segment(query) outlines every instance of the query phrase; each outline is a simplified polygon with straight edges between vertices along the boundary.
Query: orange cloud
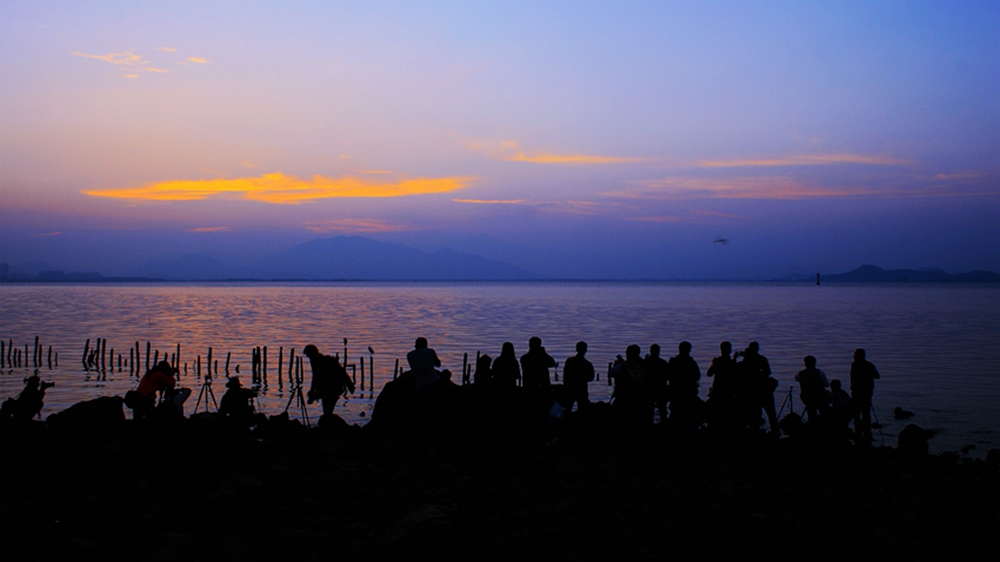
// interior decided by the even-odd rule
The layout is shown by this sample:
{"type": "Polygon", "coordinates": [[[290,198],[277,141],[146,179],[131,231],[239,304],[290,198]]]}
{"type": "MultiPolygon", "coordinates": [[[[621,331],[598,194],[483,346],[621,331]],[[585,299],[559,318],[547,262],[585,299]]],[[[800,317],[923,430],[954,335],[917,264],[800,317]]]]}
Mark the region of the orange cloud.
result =
{"type": "Polygon", "coordinates": [[[206,64],[210,62],[206,59],[201,57],[188,57],[187,61],[194,63],[202,64],[206,64]]]}
{"type": "Polygon", "coordinates": [[[473,142],[468,145],[470,149],[486,153],[490,158],[509,161],[543,164],[572,165],[586,165],[631,163],[645,161],[645,158],[606,156],[578,154],[559,154],[544,152],[537,152],[529,154],[519,148],[518,144],[513,141],[500,141],[499,143],[479,142],[473,142]]]}
{"type": "Polygon", "coordinates": [[[156,50],[168,52],[177,52],[177,49],[168,47],[157,47],[156,50]]]}
{"type": "Polygon", "coordinates": [[[391,225],[380,219],[351,219],[330,219],[322,221],[315,221],[306,224],[305,228],[310,231],[318,233],[342,232],[345,233],[367,233],[390,232],[409,230],[412,228],[401,225],[391,225]]]}
{"type": "Polygon", "coordinates": [[[81,191],[85,195],[123,199],[158,201],[184,201],[201,200],[217,196],[224,198],[249,200],[277,204],[298,204],[319,199],[340,198],[381,198],[454,192],[468,187],[476,179],[471,177],[416,178],[394,181],[378,181],[350,176],[338,178],[329,178],[317,175],[307,180],[277,172],[260,176],[230,179],[178,180],[160,182],[139,187],[81,191]]]}
{"type": "Polygon", "coordinates": [[[893,157],[881,155],[874,156],[850,154],[830,154],[826,155],[801,155],[782,158],[758,160],[746,159],[722,160],[701,160],[698,166],[713,168],[744,167],[776,167],[799,166],[814,166],[848,164],[888,165],[909,165],[910,161],[893,157]]]}
{"type": "Polygon", "coordinates": [[[204,233],[221,232],[230,230],[229,227],[220,226],[216,227],[202,227],[192,228],[188,230],[188,232],[197,233],[204,233]]]}
{"type": "Polygon", "coordinates": [[[56,231],[54,232],[40,233],[35,235],[35,236],[42,237],[57,236],[62,234],[62,232],[60,231],[56,231]]]}

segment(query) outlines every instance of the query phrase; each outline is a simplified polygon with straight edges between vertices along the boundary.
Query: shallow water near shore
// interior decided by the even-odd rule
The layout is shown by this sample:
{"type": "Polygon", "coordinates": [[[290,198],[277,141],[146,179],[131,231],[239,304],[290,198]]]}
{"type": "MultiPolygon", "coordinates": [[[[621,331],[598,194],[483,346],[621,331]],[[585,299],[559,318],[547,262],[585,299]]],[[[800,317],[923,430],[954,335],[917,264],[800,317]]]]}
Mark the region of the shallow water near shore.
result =
{"type": "MultiPolygon", "coordinates": [[[[37,369],[41,377],[57,384],[47,392],[43,417],[81,401],[104,395],[122,395],[138,382],[125,364],[119,372],[117,358],[103,371],[85,370],[81,359],[86,339],[107,338],[107,349],[126,358],[137,341],[169,355],[181,345],[181,384],[194,390],[185,411],[193,412],[201,385],[193,366],[200,355],[204,374],[210,345],[222,372],[227,352],[233,352],[229,371],[250,386],[251,348],[268,346],[267,380],[261,389],[260,407],[269,415],[284,411],[291,392],[287,364],[290,351],[314,342],[324,354],[343,353],[346,337],[348,363],[375,360],[374,393],[369,383],[338,405],[336,411],[350,423],[366,423],[378,391],[391,377],[396,358],[403,362],[416,336],[425,336],[458,382],[465,352],[473,364],[477,351],[496,357],[504,340],[513,342],[518,355],[527,351],[527,339],[536,334],[561,366],[580,339],[590,343],[589,357],[601,375],[590,387],[592,400],[608,400],[607,365],[630,344],[661,344],[664,356],[674,355],[678,341],[689,340],[702,371],[701,394],[705,399],[711,382],[703,376],[722,340],[730,340],[737,350],[756,339],[780,383],[775,405],[786,399],[805,355],[812,354],[830,379],[840,378],[846,387],[853,349],[863,346],[883,377],[876,385],[874,404],[887,445],[895,445],[897,432],[910,422],[939,432],[930,442],[933,453],[975,445],[968,455],[981,458],[989,448],[1000,446],[1000,368],[994,355],[1000,344],[1000,287],[993,285],[826,285],[761,283],[268,283],[111,285],[0,284],[0,338],[30,355],[36,335],[44,349],[58,353],[58,366],[37,369]],[[898,405],[917,414],[910,420],[894,421],[891,410],[898,405]],[[279,347],[285,362],[278,377],[279,347]]],[[[0,397],[15,396],[34,367],[4,368],[0,372],[0,397]]],[[[217,400],[224,391],[225,374],[219,372],[212,387],[217,400]]],[[[792,393],[795,411],[802,413],[797,386],[792,393]]],[[[312,422],[321,414],[317,404],[308,409],[312,422]]],[[[300,418],[302,410],[292,405],[290,416],[300,418]]]]}

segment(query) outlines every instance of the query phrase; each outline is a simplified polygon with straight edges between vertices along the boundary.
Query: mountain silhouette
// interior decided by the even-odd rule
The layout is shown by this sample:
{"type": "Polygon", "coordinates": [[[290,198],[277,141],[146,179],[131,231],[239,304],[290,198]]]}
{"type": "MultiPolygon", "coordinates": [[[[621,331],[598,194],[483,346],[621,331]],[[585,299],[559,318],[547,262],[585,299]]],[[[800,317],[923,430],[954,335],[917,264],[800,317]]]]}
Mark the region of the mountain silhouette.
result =
{"type": "Polygon", "coordinates": [[[237,277],[265,279],[350,280],[528,280],[541,278],[537,274],[509,264],[447,249],[427,253],[402,244],[381,242],[359,236],[338,236],[330,238],[317,239],[268,256],[237,270],[237,277]]]}
{"type": "Polygon", "coordinates": [[[908,269],[885,270],[877,266],[868,264],[846,273],[838,274],[826,274],[821,277],[823,282],[891,282],[895,283],[916,282],[1000,282],[1000,274],[987,271],[976,271],[953,275],[949,274],[938,268],[908,269]]]}

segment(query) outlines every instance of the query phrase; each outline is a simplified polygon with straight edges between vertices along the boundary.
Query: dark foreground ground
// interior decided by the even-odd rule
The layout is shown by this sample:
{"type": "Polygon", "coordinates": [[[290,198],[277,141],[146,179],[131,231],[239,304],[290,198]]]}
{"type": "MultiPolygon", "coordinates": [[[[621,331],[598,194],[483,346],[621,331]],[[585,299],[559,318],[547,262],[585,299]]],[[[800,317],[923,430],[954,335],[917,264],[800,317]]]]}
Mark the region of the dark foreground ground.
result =
{"type": "Polygon", "coordinates": [[[425,559],[496,559],[517,557],[543,560],[751,558],[866,560],[996,559],[1000,513],[1000,478],[997,460],[962,462],[954,455],[908,457],[891,448],[857,448],[760,437],[725,443],[703,435],[683,439],[661,432],[571,432],[480,438],[439,436],[401,439],[359,428],[305,429],[288,426],[253,435],[203,427],[194,422],[167,428],[142,428],[129,423],[117,430],[97,433],[55,432],[36,424],[0,427],[0,556],[4,560],[334,560],[425,559]]]}

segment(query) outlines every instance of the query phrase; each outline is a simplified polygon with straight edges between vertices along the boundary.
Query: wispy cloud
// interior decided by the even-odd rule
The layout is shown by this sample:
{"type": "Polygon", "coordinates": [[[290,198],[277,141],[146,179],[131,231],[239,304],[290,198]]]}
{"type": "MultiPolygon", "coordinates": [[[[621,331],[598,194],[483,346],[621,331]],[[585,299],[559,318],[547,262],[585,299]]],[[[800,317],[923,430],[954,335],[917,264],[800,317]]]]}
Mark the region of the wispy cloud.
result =
{"type": "Polygon", "coordinates": [[[486,199],[453,199],[454,202],[471,204],[502,205],[513,205],[530,204],[529,200],[519,199],[504,200],[494,199],[490,200],[486,199]]]}
{"type": "Polygon", "coordinates": [[[155,49],[159,51],[172,52],[177,52],[177,49],[169,47],[158,47],[155,49]]]}
{"type": "Polygon", "coordinates": [[[634,163],[648,160],[644,158],[596,155],[546,152],[547,151],[536,151],[529,154],[520,148],[517,142],[511,141],[488,142],[477,141],[468,144],[470,149],[482,152],[491,158],[501,160],[516,162],[526,162],[540,164],[573,165],[590,165],[634,163]]]}
{"type": "Polygon", "coordinates": [[[60,231],[56,231],[52,232],[49,232],[36,234],[35,236],[39,237],[43,237],[58,236],[62,234],[62,232],[60,231]]]}
{"type": "Polygon", "coordinates": [[[170,71],[164,68],[154,67],[150,61],[146,59],[141,55],[136,54],[131,50],[120,53],[110,53],[106,55],[99,55],[80,52],[72,52],[74,56],[99,60],[118,66],[123,67],[127,73],[123,77],[130,78],[136,78],[140,72],[166,73],[170,71]]]}
{"type": "Polygon", "coordinates": [[[201,64],[206,64],[210,62],[206,59],[201,57],[189,57],[188,56],[187,61],[194,63],[201,64]]]}
{"type": "Polygon", "coordinates": [[[912,163],[907,160],[885,155],[838,154],[823,154],[819,155],[798,155],[769,159],[702,160],[698,163],[698,167],[719,168],[744,167],[780,167],[803,166],[819,166],[853,164],[880,165],[908,165],[912,163]]]}
{"type": "Polygon", "coordinates": [[[409,226],[396,224],[390,224],[385,221],[380,219],[360,218],[346,218],[342,219],[331,219],[310,222],[305,225],[305,229],[313,232],[320,233],[340,232],[345,233],[370,233],[403,231],[413,229],[409,226]]]}
{"type": "Polygon", "coordinates": [[[763,177],[709,178],[696,178],[676,177],[638,182],[638,188],[602,193],[608,197],[630,199],[676,200],[681,199],[775,199],[794,200],[833,197],[852,197],[874,194],[873,190],[853,187],[833,188],[815,185],[784,176],[763,177]]]}
{"type": "Polygon", "coordinates": [[[241,164],[242,166],[247,168],[254,169],[258,168],[259,166],[251,161],[247,160],[244,160],[241,164]]]}
{"type": "Polygon", "coordinates": [[[229,227],[221,226],[217,226],[215,227],[200,227],[188,229],[188,232],[197,233],[208,233],[230,231],[229,227]]]}
{"type": "Polygon", "coordinates": [[[182,201],[203,200],[212,197],[249,200],[277,204],[298,204],[320,199],[341,198],[382,198],[454,192],[469,187],[476,179],[471,177],[403,178],[394,181],[379,181],[351,176],[332,178],[317,175],[310,179],[302,179],[278,172],[261,176],[229,179],[176,180],[160,182],[143,186],[82,191],[85,195],[135,200],[164,201],[182,201]]]}
{"type": "Polygon", "coordinates": [[[727,221],[742,219],[742,217],[736,215],[708,210],[695,210],[685,215],[646,215],[634,217],[630,217],[628,220],[643,222],[662,223],[680,223],[689,224],[694,223],[703,224],[707,222],[720,222],[712,219],[723,219],[727,221]]]}

